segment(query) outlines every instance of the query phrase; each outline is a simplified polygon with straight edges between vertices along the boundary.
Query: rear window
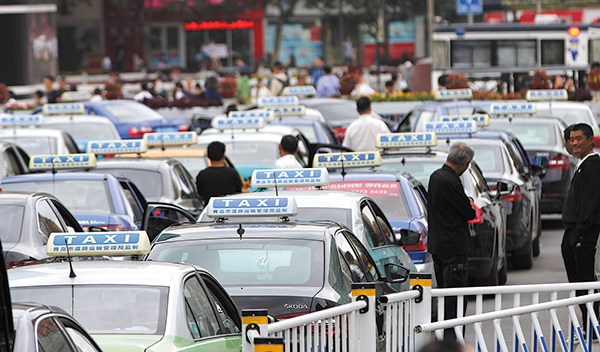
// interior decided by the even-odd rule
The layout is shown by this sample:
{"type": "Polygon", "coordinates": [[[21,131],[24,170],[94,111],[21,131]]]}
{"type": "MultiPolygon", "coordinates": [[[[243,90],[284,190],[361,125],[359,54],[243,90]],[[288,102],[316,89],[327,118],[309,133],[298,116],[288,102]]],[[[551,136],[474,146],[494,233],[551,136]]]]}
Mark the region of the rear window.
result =
{"type": "Polygon", "coordinates": [[[334,182],[323,188],[327,189],[354,192],[361,193],[374,199],[377,204],[386,215],[391,218],[410,218],[410,210],[405,196],[401,191],[400,183],[393,181],[348,181],[346,182],[334,182]]]}
{"type": "MultiPolygon", "coordinates": [[[[24,206],[10,205],[0,205],[0,211],[2,215],[2,226],[0,226],[0,240],[4,243],[16,243],[19,241],[22,229],[24,210],[24,206]]],[[[5,245],[5,250],[7,249],[5,245]]]]}
{"type": "Polygon", "coordinates": [[[108,214],[112,213],[111,201],[109,197],[109,193],[105,182],[101,180],[59,180],[55,181],[3,183],[2,188],[7,191],[44,192],[52,194],[58,198],[71,212],[91,212],[103,214],[108,214]]]}
{"type": "Polygon", "coordinates": [[[307,286],[318,287],[322,286],[324,278],[324,255],[323,242],[317,241],[269,238],[259,239],[247,238],[242,240],[234,239],[174,242],[155,245],[149,255],[148,260],[191,263],[203,267],[215,276],[223,286],[307,286]]]}
{"type": "MultiPolygon", "coordinates": [[[[170,157],[177,160],[189,171],[191,176],[195,178],[201,170],[202,170],[209,166],[207,165],[206,158],[202,157],[170,157]]],[[[168,159],[167,157],[163,159],[168,159]]]]}
{"type": "Polygon", "coordinates": [[[57,139],[53,137],[47,136],[32,137],[18,136],[2,136],[0,139],[12,142],[16,144],[22,148],[26,151],[28,155],[33,155],[54,154],[58,153],[57,146],[57,139]]]}
{"type": "Polygon", "coordinates": [[[551,116],[556,116],[560,118],[568,125],[579,123],[585,123],[589,124],[593,127],[596,128],[599,124],[595,121],[594,117],[589,115],[588,111],[581,109],[563,109],[554,108],[550,109],[537,109],[536,113],[540,115],[551,116]]]}
{"type": "Polygon", "coordinates": [[[123,176],[131,180],[137,186],[144,196],[150,200],[157,200],[163,194],[162,177],[160,173],[156,171],[136,169],[98,169],[100,172],[123,176]]]}
{"type": "Polygon", "coordinates": [[[487,173],[504,173],[504,163],[501,146],[499,145],[471,145],[475,152],[475,160],[484,174],[487,173]]]}
{"type": "Polygon", "coordinates": [[[403,164],[401,159],[388,160],[384,159],[382,165],[377,169],[387,172],[407,172],[420,182],[427,188],[431,174],[440,168],[444,165],[444,160],[428,160],[405,158],[403,164]]]}
{"type": "Polygon", "coordinates": [[[512,123],[506,122],[493,122],[493,127],[509,131],[515,134],[525,148],[541,146],[549,146],[558,144],[557,141],[554,123],[550,124],[546,123],[522,122],[513,120],[512,123]]]}
{"type": "Polygon", "coordinates": [[[344,104],[328,103],[326,104],[320,104],[312,106],[310,104],[309,106],[319,111],[327,121],[346,120],[358,118],[359,114],[356,110],[355,104],[344,104]]]}
{"type": "Polygon", "coordinates": [[[70,134],[75,140],[97,140],[120,139],[118,134],[110,125],[95,123],[91,123],[54,123],[48,124],[44,127],[61,130],[70,134]]]}
{"type": "Polygon", "coordinates": [[[109,105],[104,105],[104,108],[114,115],[118,121],[123,122],[145,121],[149,120],[158,119],[162,119],[162,116],[153,110],[142,104],[132,102],[132,103],[109,105]]]}
{"type": "Polygon", "coordinates": [[[350,209],[335,208],[325,207],[298,207],[298,214],[294,218],[294,219],[302,221],[329,220],[346,226],[352,229],[352,217],[350,209]]]}

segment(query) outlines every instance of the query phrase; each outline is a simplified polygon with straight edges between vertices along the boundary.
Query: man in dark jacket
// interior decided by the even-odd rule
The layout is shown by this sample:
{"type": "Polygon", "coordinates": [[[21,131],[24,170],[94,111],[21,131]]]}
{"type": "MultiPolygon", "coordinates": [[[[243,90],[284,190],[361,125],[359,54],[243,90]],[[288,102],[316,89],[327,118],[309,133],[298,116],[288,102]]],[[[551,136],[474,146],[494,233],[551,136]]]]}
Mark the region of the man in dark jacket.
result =
{"type": "MultiPolygon", "coordinates": [[[[565,202],[562,217],[565,228],[565,232],[561,245],[561,250],[569,282],[583,282],[595,280],[594,261],[597,241],[600,231],[600,182],[600,157],[594,153],[594,137],[592,128],[588,125],[583,123],[573,125],[570,134],[570,140],[571,154],[579,159],[571,183],[565,202]]],[[[585,305],[580,305],[583,316],[583,327],[587,327],[587,309],[585,305]]],[[[577,291],[577,295],[585,295],[586,291],[577,291]]]]}
{"type": "Polygon", "coordinates": [[[213,141],[207,147],[207,155],[210,161],[210,166],[200,171],[196,178],[196,183],[199,195],[201,196],[207,206],[211,197],[225,196],[242,192],[242,182],[239,175],[234,168],[230,167],[226,164],[225,151],[226,145],[218,141],[213,141]]]}
{"type": "MultiPolygon", "coordinates": [[[[463,142],[456,142],[451,147],[444,165],[432,174],[429,181],[428,197],[429,231],[429,250],[433,255],[435,273],[438,287],[443,288],[468,286],[468,263],[470,235],[467,221],[473,219],[476,215],[472,200],[466,196],[460,177],[468,168],[474,156],[474,150],[463,142]]],[[[457,317],[457,303],[456,298],[447,297],[445,301],[445,320],[457,317]]],[[[453,329],[446,329],[444,336],[445,340],[455,341],[456,337],[453,329]]]]}

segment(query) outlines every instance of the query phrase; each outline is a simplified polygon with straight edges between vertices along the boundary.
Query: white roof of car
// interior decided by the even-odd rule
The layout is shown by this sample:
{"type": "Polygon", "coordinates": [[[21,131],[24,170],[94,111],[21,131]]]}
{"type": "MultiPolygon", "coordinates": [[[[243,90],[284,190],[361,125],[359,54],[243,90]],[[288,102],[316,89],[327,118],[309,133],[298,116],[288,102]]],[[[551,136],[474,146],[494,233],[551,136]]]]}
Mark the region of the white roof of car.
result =
{"type": "MultiPolygon", "coordinates": [[[[359,200],[365,197],[363,194],[353,192],[324,190],[310,190],[288,191],[283,188],[279,189],[279,196],[294,197],[298,208],[308,207],[309,208],[328,208],[351,209],[356,205],[359,200]]],[[[269,196],[275,196],[275,191],[262,192],[244,193],[232,196],[232,197],[253,198],[259,198],[269,196]]]]}
{"type": "Polygon", "coordinates": [[[58,285],[134,285],[157,286],[170,286],[174,278],[178,278],[194,270],[192,265],[156,262],[134,261],[76,261],[72,263],[74,271],[77,276],[69,279],[69,264],[65,262],[26,266],[8,270],[8,275],[11,287],[49,286],[58,285]]]}
{"type": "Polygon", "coordinates": [[[64,132],[55,129],[43,128],[15,128],[17,129],[9,128],[0,129],[0,137],[9,137],[14,135],[21,136],[44,137],[51,137],[58,138],[62,139],[62,133],[64,132]]]}
{"type": "Polygon", "coordinates": [[[204,133],[198,136],[198,145],[204,146],[213,141],[220,141],[224,143],[247,142],[255,141],[279,144],[283,135],[274,133],[250,131],[243,132],[235,131],[232,139],[232,133],[229,131],[224,131],[219,133],[204,133]]]}
{"type": "Polygon", "coordinates": [[[42,125],[49,125],[57,123],[68,123],[66,122],[82,124],[91,122],[96,123],[108,124],[112,125],[113,123],[107,118],[102,116],[94,115],[50,115],[43,120],[42,125]]]}

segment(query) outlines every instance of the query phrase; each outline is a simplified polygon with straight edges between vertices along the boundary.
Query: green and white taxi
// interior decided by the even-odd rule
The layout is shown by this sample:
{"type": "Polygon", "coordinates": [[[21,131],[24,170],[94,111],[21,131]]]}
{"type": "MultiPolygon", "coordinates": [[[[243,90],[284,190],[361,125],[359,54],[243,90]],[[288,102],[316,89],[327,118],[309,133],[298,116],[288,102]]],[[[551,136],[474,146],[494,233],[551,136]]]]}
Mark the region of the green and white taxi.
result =
{"type": "MultiPolygon", "coordinates": [[[[8,271],[12,297],[15,302],[36,302],[60,307],[78,319],[102,349],[109,352],[134,351],[192,351],[215,352],[240,351],[242,342],[240,333],[241,319],[237,307],[218,281],[204,269],[184,264],[132,261],[108,261],[88,260],[28,266],[8,271]]],[[[48,243],[47,251],[49,255],[66,256],[68,250],[71,256],[108,256],[141,255],[148,252],[149,246],[147,235],[143,232],[69,233],[52,234],[48,243]]]]}

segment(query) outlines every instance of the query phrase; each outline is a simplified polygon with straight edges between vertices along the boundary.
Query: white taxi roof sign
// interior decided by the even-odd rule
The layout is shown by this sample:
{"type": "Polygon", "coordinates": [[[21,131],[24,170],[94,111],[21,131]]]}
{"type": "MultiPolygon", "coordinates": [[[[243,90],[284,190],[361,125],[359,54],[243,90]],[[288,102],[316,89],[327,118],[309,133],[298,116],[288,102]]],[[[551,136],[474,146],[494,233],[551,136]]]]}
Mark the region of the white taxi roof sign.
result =
{"type": "Polygon", "coordinates": [[[212,119],[211,124],[213,128],[221,130],[249,129],[261,129],[264,125],[264,119],[259,117],[231,118],[226,117],[222,116],[217,116],[212,119]]]}
{"type": "Polygon", "coordinates": [[[458,122],[436,122],[426,123],[425,130],[429,132],[434,132],[438,134],[453,134],[470,133],[474,133],[478,131],[477,125],[475,121],[460,121],[458,122]]]}
{"type": "Polygon", "coordinates": [[[489,113],[493,115],[512,115],[527,114],[531,114],[535,113],[536,109],[534,104],[530,103],[526,103],[495,103],[491,104],[489,109],[489,113]]]}
{"type": "Polygon", "coordinates": [[[468,88],[464,89],[451,89],[439,90],[434,93],[435,100],[468,100],[472,99],[473,95],[472,90],[468,88]]]}
{"type": "Polygon", "coordinates": [[[333,153],[325,153],[315,154],[313,161],[313,167],[338,168],[372,167],[381,165],[382,159],[379,151],[367,151],[365,152],[355,152],[333,153]]]}
{"type": "Polygon", "coordinates": [[[146,231],[125,231],[123,232],[101,232],[95,233],[91,232],[81,233],[51,233],[46,248],[46,252],[48,256],[61,257],[67,256],[67,245],[70,256],[115,256],[142,255],[150,252],[150,242],[146,231]]]}
{"type": "Polygon", "coordinates": [[[72,169],[85,169],[94,168],[96,165],[96,158],[95,154],[89,153],[82,153],[78,154],[50,155],[34,155],[30,157],[29,166],[29,170],[49,170],[72,169]]]}
{"type": "Polygon", "coordinates": [[[445,122],[449,122],[470,121],[475,121],[479,127],[484,127],[490,125],[490,118],[488,114],[469,114],[465,115],[451,115],[441,116],[438,121],[445,122]]]}
{"type": "Polygon", "coordinates": [[[302,105],[293,105],[289,106],[282,106],[264,107],[267,109],[271,111],[276,115],[281,117],[286,116],[302,116],[306,114],[306,107],[302,105]]]}
{"type": "Polygon", "coordinates": [[[240,198],[234,197],[212,197],[209,202],[207,213],[208,217],[215,218],[247,217],[267,216],[274,217],[272,216],[283,217],[297,215],[297,205],[294,197],[280,197],[282,196],[270,197],[265,197],[240,198]]]}
{"type": "Polygon", "coordinates": [[[329,184],[329,174],[326,168],[303,168],[299,169],[272,169],[254,170],[251,179],[251,187],[256,188],[267,188],[291,186],[324,186],[329,184]]]}
{"type": "Polygon", "coordinates": [[[90,141],[88,142],[86,151],[89,153],[100,154],[112,154],[135,153],[142,153],[147,151],[146,141],[142,139],[133,139],[131,140],[110,140],[90,141]]]}
{"type": "Polygon", "coordinates": [[[260,97],[257,102],[258,107],[275,106],[282,106],[297,105],[299,104],[299,100],[297,96],[277,96],[273,97],[260,97]]]}
{"type": "Polygon", "coordinates": [[[230,118],[242,119],[247,118],[261,118],[266,121],[270,121],[274,119],[274,112],[269,110],[263,109],[255,109],[257,110],[237,111],[232,111],[228,113],[227,117],[230,118]]]}
{"type": "Polygon", "coordinates": [[[44,104],[42,110],[42,115],[59,115],[80,114],[85,114],[85,106],[81,103],[54,103],[52,104],[44,104]]]}
{"type": "Polygon", "coordinates": [[[148,133],[144,134],[143,139],[148,147],[157,147],[178,146],[193,145],[197,144],[197,133],[193,131],[191,132],[168,132],[148,133]]]}
{"type": "Polygon", "coordinates": [[[85,91],[67,91],[61,94],[61,102],[71,102],[86,101],[90,100],[92,96],[89,92],[85,91]]]}
{"type": "Polygon", "coordinates": [[[432,147],[438,145],[436,134],[431,132],[414,132],[412,133],[394,133],[378,134],[376,138],[376,147],[385,149],[388,148],[398,148],[421,147],[432,147]]]}
{"type": "Polygon", "coordinates": [[[43,121],[43,116],[38,114],[36,115],[0,115],[0,126],[13,126],[20,125],[18,126],[35,125],[41,125],[43,121]]]}
{"type": "Polygon", "coordinates": [[[316,95],[316,88],[311,85],[304,85],[302,86],[289,86],[284,88],[281,94],[283,96],[312,96],[316,95]]]}
{"type": "Polygon", "coordinates": [[[541,89],[535,90],[529,89],[526,94],[526,100],[531,101],[549,101],[564,100],[568,100],[568,93],[566,89],[541,89]]]}

